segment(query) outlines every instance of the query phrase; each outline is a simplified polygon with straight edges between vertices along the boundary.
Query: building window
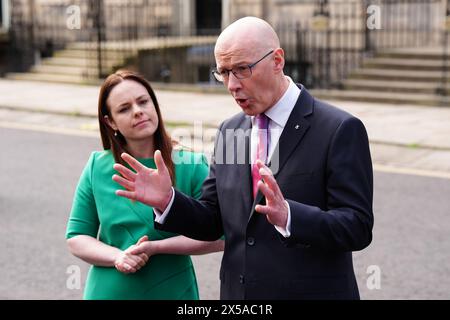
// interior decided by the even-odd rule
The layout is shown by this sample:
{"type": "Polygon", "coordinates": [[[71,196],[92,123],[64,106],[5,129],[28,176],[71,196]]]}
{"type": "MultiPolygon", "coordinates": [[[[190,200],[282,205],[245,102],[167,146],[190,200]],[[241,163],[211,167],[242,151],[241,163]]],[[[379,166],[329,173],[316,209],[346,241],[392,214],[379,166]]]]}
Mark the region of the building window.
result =
{"type": "Polygon", "coordinates": [[[9,20],[10,22],[9,15],[10,14],[9,5],[10,4],[9,0],[0,0],[0,29],[5,30],[7,30],[9,27],[9,20]]]}

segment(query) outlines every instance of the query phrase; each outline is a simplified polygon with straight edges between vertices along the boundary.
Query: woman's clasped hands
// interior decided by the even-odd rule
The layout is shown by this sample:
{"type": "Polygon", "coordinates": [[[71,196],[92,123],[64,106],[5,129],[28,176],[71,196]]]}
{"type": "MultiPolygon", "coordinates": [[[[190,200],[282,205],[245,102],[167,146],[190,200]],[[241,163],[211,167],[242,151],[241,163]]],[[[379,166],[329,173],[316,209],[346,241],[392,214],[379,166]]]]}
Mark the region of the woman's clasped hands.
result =
{"type": "Polygon", "coordinates": [[[141,253],[133,253],[133,250],[137,248],[137,247],[145,242],[149,243],[147,234],[139,239],[136,244],[131,246],[125,250],[120,252],[115,259],[114,265],[117,270],[123,273],[127,274],[136,272],[146,265],[149,259],[149,255],[143,252],[141,253]]]}

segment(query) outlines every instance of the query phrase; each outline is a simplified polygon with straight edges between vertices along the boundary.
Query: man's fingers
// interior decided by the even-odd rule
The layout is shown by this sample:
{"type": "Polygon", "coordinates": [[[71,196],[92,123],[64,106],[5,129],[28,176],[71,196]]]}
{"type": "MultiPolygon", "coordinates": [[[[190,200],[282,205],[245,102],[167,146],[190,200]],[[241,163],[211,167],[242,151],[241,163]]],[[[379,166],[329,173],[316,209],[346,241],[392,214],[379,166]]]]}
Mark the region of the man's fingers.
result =
{"type": "Polygon", "coordinates": [[[265,167],[264,163],[260,160],[258,160],[260,159],[256,160],[256,164],[258,168],[259,171],[260,169],[265,167]]]}
{"type": "Polygon", "coordinates": [[[146,167],[130,155],[126,153],[122,153],[121,155],[122,159],[126,162],[137,172],[141,171],[146,168],[146,167]]]}
{"type": "Polygon", "coordinates": [[[281,194],[281,190],[279,188],[278,184],[275,179],[272,173],[269,168],[264,165],[261,165],[263,166],[259,169],[259,173],[267,186],[274,192],[274,194],[278,193],[281,194]]]}
{"type": "Polygon", "coordinates": [[[120,190],[116,190],[116,195],[121,196],[127,198],[131,200],[136,200],[136,193],[133,191],[120,190]]]}
{"type": "Polygon", "coordinates": [[[130,191],[134,191],[134,182],[130,182],[129,180],[125,179],[122,177],[118,175],[114,174],[112,178],[112,180],[116,182],[122,186],[126,189],[130,191]]]}
{"type": "Polygon", "coordinates": [[[255,211],[257,211],[259,213],[267,215],[270,213],[270,208],[267,206],[260,205],[256,205],[255,207],[255,211]]]}
{"type": "Polygon", "coordinates": [[[162,157],[160,150],[156,150],[154,154],[154,158],[157,169],[160,172],[166,172],[167,170],[167,168],[162,157]]]}
{"type": "Polygon", "coordinates": [[[131,181],[135,181],[136,175],[136,174],[121,164],[119,164],[117,163],[113,165],[113,168],[117,171],[125,178],[131,181]]]}
{"type": "Polygon", "coordinates": [[[275,196],[274,191],[269,188],[267,184],[263,183],[262,181],[258,181],[257,188],[262,192],[266,199],[266,201],[273,201],[275,196]]]}

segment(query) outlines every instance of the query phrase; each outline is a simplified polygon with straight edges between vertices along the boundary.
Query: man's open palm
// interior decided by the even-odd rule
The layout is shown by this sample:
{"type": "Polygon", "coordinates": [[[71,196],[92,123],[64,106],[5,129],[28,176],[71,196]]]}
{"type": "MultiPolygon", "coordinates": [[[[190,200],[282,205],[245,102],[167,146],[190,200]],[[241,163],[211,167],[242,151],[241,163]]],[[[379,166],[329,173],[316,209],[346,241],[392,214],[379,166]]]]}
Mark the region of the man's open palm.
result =
{"type": "Polygon", "coordinates": [[[123,197],[141,202],[157,209],[163,211],[171,199],[172,193],[172,184],[169,172],[162,158],[160,151],[156,150],[154,157],[156,165],[156,169],[147,168],[134,158],[128,154],[124,153],[120,157],[136,171],[134,172],[120,164],[115,164],[114,169],[119,172],[121,176],[115,174],[112,179],[127,190],[117,190],[116,194],[123,197]]]}

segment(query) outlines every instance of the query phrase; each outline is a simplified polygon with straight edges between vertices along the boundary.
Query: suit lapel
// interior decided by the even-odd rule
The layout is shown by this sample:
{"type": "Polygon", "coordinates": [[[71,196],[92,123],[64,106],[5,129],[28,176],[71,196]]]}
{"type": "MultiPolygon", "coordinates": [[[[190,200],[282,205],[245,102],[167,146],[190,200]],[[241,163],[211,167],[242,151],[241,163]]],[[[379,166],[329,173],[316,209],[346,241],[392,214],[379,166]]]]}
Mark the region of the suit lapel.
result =
{"type": "MultiPolygon", "coordinates": [[[[281,135],[268,166],[274,174],[275,179],[276,178],[291,155],[304,136],[310,126],[309,121],[304,118],[312,113],[314,100],[304,87],[301,87],[301,93],[290,115],[281,135]]],[[[262,193],[258,191],[257,195],[252,205],[249,220],[250,220],[254,212],[255,205],[260,204],[264,197],[262,193]]]]}
{"type": "Polygon", "coordinates": [[[300,96],[290,115],[281,135],[269,165],[276,178],[286,162],[290,157],[293,151],[303,138],[310,126],[309,121],[305,117],[312,113],[313,103],[313,98],[303,87],[300,96]]]}
{"type": "MultiPolygon", "coordinates": [[[[245,144],[243,148],[239,147],[239,143],[234,143],[234,163],[238,165],[233,165],[237,170],[236,175],[237,179],[243,182],[235,186],[240,189],[241,196],[247,208],[246,212],[250,212],[252,200],[252,195],[250,158],[250,136],[246,137],[244,142],[245,144]],[[245,152],[244,159],[244,163],[242,163],[242,156],[241,152],[245,152]]],[[[239,129],[241,129],[245,132],[250,132],[251,128],[251,118],[248,116],[244,116],[242,123],[239,125],[239,129]]]]}

